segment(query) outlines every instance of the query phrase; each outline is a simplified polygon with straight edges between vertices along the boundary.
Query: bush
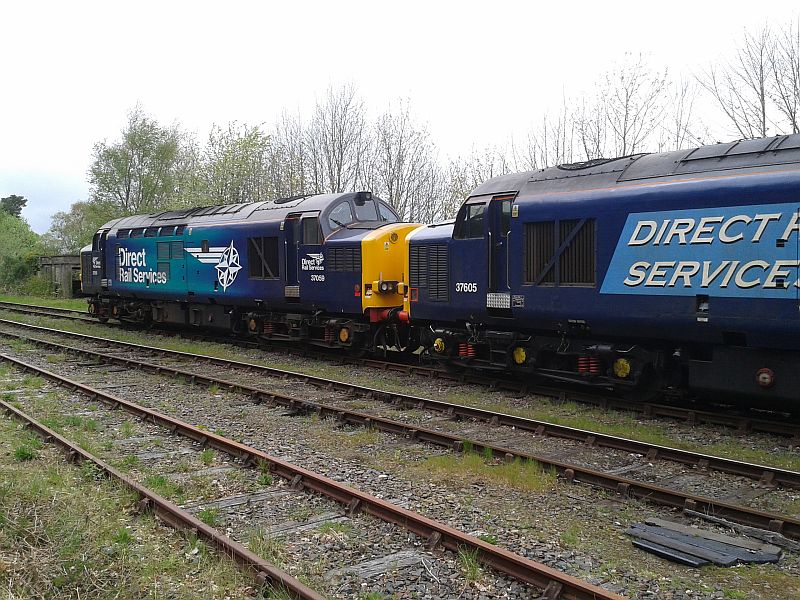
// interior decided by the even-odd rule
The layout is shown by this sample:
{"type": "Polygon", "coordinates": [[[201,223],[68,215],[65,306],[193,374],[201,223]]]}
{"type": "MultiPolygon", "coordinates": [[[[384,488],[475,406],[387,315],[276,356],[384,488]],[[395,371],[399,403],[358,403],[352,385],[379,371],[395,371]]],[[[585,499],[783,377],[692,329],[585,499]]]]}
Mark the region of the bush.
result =
{"type": "Polygon", "coordinates": [[[47,277],[40,275],[33,275],[21,281],[18,285],[14,287],[14,291],[22,295],[41,297],[51,297],[56,295],[56,291],[54,285],[47,277]]]}

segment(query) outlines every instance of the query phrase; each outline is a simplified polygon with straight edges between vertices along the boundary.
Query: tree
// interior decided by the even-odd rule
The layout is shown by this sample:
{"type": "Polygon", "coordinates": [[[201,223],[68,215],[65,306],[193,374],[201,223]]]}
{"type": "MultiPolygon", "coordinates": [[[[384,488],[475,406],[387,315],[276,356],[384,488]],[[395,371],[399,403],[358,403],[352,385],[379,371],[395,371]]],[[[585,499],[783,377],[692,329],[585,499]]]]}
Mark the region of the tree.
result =
{"type": "Polygon", "coordinates": [[[774,40],[769,28],[765,26],[755,34],[746,31],[742,45],[737,50],[734,60],[725,64],[720,68],[711,66],[698,80],[715,101],[740,137],[747,139],[767,136],[770,128],[773,124],[770,114],[770,79],[774,66],[775,51],[774,40]]]}
{"type": "Polygon", "coordinates": [[[396,112],[388,111],[379,117],[374,127],[373,149],[363,162],[367,165],[366,185],[392,205],[402,217],[411,220],[420,220],[423,213],[429,214],[434,211],[424,205],[435,203],[436,194],[432,194],[431,183],[437,180],[438,170],[435,147],[426,128],[415,125],[412,120],[408,106],[402,104],[396,112]]]}
{"type": "Polygon", "coordinates": [[[115,206],[120,214],[131,214],[154,211],[167,205],[176,193],[177,171],[183,134],[176,126],[169,129],[161,127],[157,122],[146,115],[137,105],[129,114],[127,124],[123,130],[121,141],[109,144],[102,142],[95,145],[93,161],[89,171],[92,201],[115,206]]]}
{"type": "Polygon", "coordinates": [[[202,160],[202,171],[206,186],[206,194],[213,204],[222,204],[261,201],[274,197],[269,176],[270,158],[269,154],[270,144],[269,136],[261,130],[261,126],[240,125],[232,121],[225,130],[217,126],[212,128],[202,160]]]}
{"type": "Polygon", "coordinates": [[[366,154],[369,144],[363,101],[358,98],[355,86],[349,85],[337,89],[329,88],[325,99],[317,104],[309,126],[306,132],[306,146],[309,159],[310,181],[314,193],[335,193],[350,190],[363,180],[366,154]]]}
{"type": "Polygon", "coordinates": [[[101,226],[116,216],[116,207],[110,204],[91,202],[74,202],[68,212],[58,212],[53,215],[50,228],[41,241],[46,245],[48,252],[56,254],[71,254],[78,253],[83,247],[91,242],[93,236],[101,226]]]}
{"type": "Polygon", "coordinates": [[[0,284],[7,286],[13,286],[18,284],[36,271],[37,265],[36,256],[41,250],[38,235],[32,231],[26,221],[3,210],[0,213],[0,284]]]}
{"type": "Polygon", "coordinates": [[[626,156],[643,151],[646,147],[650,136],[657,128],[664,110],[664,92],[666,81],[666,72],[662,73],[653,72],[643,58],[641,55],[635,58],[628,56],[620,66],[605,75],[605,83],[599,96],[604,99],[606,119],[611,137],[614,156],[626,156]]]}
{"type": "Polygon", "coordinates": [[[26,205],[28,200],[21,196],[13,194],[11,195],[0,199],[0,210],[9,214],[20,219],[22,210],[26,205]]]}
{"type": "Polygon", "coordinates": [[[786,131],[792,133],[800,132],[800,121],[797,116],[800,109],[800,20],[785,27],[775,40],[771,72],[771,81],[772,99],[778,111],[786,121],[786,131]]]}

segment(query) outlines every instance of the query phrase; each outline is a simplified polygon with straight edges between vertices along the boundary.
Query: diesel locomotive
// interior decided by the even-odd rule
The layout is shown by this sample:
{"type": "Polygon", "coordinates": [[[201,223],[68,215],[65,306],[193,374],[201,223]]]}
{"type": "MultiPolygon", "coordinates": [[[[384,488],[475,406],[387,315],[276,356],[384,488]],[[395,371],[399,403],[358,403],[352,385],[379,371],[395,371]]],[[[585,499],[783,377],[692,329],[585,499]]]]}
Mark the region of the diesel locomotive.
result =
{"type": "Polygon", "coordinates": [[[477,187],[463,203],[454,221],[429,225],[402,223],[390,206],[368,192],[320,195],[128,217],[105,224],[82,254],[83,288],[95,317],[216,328],[252,336],[368,351],[394,350],[421,353],[457,369],[482,368],[643,394],[664,392],[710,394],[774,405],[798,402],[800,374],[800,134],[698,147],[694,149],[591,161],[496,177],[477,187]]]}
{"type": "Polygon", "coordinates": [[[132,322],[200,327],[274,339],[357,349],[399,344],[398,325],[404,325],[402,274],[406,233],[418,226],[401,222],[391,206],[367,192],[292,197],[271,201],[167,211],[152,215],[126,217],[107,223],[95,235],[91,246],[82,251],[82,291],[89,296],[89,312],[100,320],[115,319],[132,322]]]}

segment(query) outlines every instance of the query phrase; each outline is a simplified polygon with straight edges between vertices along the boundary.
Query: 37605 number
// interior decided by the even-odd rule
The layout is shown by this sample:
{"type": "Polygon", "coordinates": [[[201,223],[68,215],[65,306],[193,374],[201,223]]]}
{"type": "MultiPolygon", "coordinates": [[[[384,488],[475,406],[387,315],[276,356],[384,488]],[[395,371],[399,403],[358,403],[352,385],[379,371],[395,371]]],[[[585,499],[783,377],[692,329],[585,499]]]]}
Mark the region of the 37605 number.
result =
{"type": "Polygon", "coordinates": [[[456,282],[455,287],[455,291],[457,292],[476,293],[478,290],[477,283],[473,282],[456,282]]]}

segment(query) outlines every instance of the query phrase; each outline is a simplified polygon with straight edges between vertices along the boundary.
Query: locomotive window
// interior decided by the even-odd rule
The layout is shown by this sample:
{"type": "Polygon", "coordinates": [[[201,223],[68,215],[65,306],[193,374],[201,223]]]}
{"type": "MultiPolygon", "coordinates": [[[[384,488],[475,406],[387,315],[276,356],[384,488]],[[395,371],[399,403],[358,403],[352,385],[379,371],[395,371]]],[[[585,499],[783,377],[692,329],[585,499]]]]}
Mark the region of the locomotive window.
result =
{"type": "Polygon", "coordinates": [[[378,206],[381,220],[392,223],[397,222],[398,218],[387,206],[379,202],[378,201],[378,206]]]}
{"type": "Polygon", "coordinates": [[[100,244],[99,242],[100,238],[100,234],[98,231],[93,237],[93,244],[92,242],[93,250],[96,252],[100,250],[100,244]]]}
{"type": "Polygon", "coordinates": [[[330,213],[328,217],[329,225],[333,230],[344,226],[354,221],[351,208],[349,202],[345,201],[335,207],[330,213]]]}
{"type": "Polygon", "coordinates": [[[117,238],[120,239],[125,239],[129,237],[130,230],[118,230],[117,234],[117,238]]]}
{"type": "Polygon", "coordinates": [[[500,232],[503,237],[507,236],[511,226],[511,220],[512,200],[503,200],[501,208],[501,232],[500,232]]]}
{"type": "Polygon", "coordinates": [[[355,205],[356,219],[359,221],[374,221],[378,220],[378,216],[374,201],[370,200],[359,206],[358,204],[355,205]]]}
{"type": "Polygon", "coordinates": [[[184,225],[181,225],[176,227],[175,234],[177,236],[183,235],[185,227],[184,225]]]}
{"type": "Polygon", "coordinates": [[[161,237],[170,236],[174,235],[175,228],[174,226],[170,226],[168,227],[164,227],[160,228],[159,232],[159,236],[161,237]]]}
{"type": "Polygon", "coordinates": [[[258,238],[248,238],[248,261],[249,277],[256,279],[274,279],[279,276],[278,265],[278,237],[260,237],[258,238]]]}
{"type": "Polygon", "coordinates": [[[183,241],[175,241],[170,243],[170,253],[172,259],[183,259],[183,241]]]}
{"type": "Polygon", "coordinates": [[[144,237],[156,237],[158,234],[158,228],[154,228],[150,227],[152,228],[147,228],[144,233],[144,237]]]}
{"type": "Polygon", "coordinates": [[[459,216],[458,228],[455,237],[458,239],[475,239],[484,237],[484,222],[485,204],[468,204],[462,208],[462,211],[459,216]]]}
{"type": "Polygon", "coordinates": [[[130,238],[141,238],[143,234],[143,229],[141,228],[135,228],[137,229],[132,229],[130,234],[130,238]]]}
{"type": "Polygon", "coordinates": [[[306,217],[301,220],[302,226],[302,243],[308,245],[318,245],[322,243],[322,235],[319,224],[319,219],[315,217],[306,217]]]}
{"type": "Polygon", "coordinates": [[[208,240],[202,240],[201,243],[201,252],[206,253],[210,252],[209,251],[209,244],[208,240]]]}
{"type": "Polygon", "coordinates": [[[157,260],[161,261],[162,260],[169,260],[170,256],[170,244],[167,242],[158,242],[157,245],[157,260]]]}

